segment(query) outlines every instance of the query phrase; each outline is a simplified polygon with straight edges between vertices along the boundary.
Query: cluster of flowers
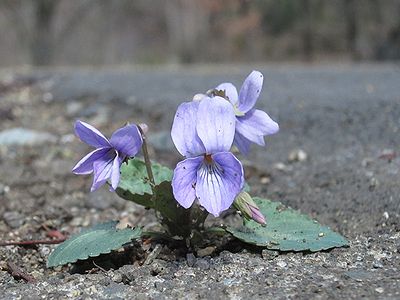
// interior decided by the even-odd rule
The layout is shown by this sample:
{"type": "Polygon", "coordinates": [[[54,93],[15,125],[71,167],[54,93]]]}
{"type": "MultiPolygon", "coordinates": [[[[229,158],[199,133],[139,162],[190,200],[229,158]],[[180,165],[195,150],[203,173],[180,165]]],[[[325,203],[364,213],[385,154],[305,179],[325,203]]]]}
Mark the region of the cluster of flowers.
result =
{"type": "MultiPolygon", "coordinates": [[[[271,119],[265,112],[254,108],[262,88],[263,82],[263,75],[257,71],[253,71],[245,80],[238,94],[234,85],[230,83],[223,83],[204,94],[195,95],[193,101],[182,103],[177,109],[172,127],[171,135],[178,152],[186,158],[178,163],[174,171],[172,182],[174,197],[179,204],[186,208],[191,207],[196,199],[210,213],[216,216],[231,206],[238,194],[242,191],[244,184],[244,174],[241,162],[230,152],[233,144],[237,147],[242,154],[248,154],[251,143],[265,145],[264,136],[276,133],[279,129],[278,124],[271,119]]],[[[139,152],[143,142],[142,131],[137,125],[128,125],[114,132],[109,141],[96,129],[90,125],[78,120],[75,125],[75,132],[82,141],[96,148],[77,163],[73,170],[74,174],[86,174],[95,173],[91,191],[95,190],[109,180],[113,191],[118,185],[121,165],[126,159],[134,156],[139,152]]]]}

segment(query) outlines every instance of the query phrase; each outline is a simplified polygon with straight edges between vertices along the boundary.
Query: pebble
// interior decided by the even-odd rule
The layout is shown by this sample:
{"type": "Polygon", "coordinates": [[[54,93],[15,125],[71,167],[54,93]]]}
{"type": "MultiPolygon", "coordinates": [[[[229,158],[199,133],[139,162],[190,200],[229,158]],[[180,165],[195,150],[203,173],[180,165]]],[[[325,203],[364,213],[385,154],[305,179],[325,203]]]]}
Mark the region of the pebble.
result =
{"type": "Polygon", "coordinates": [[[196,263],[196,266],[201,269],[206,270],[210,269],[210,262],[209,264],[208,260],[204,259],[200,258],[202,259],[198,259],[196,263]]]}
{"type": "Polygon", "coordinates": [[[186,256],[187,261],[187,265],[190,267],[193,267],[196,263],[196,257],[192,254],[194,253],[188,253],[186,256]]]}
{"type": "Polygon", "coordinates": [[[46,132],[41,132],[28,129],[24,128],[14,128],[8,129],[0,132],[0,145],[6,146],[19,145],[34,145],[51,142],[55,142],[57,140],[56,136],[46,132]]]}
{"type": "Polygon", "coordinates": [[[42,258],[47,258],[51,251],[49,247],[45,246],[41,246],[40,249],[40,254],[42,258]]]}
{"type": "Polygon", "coordinates": [[[277,264],[280,268],[285,268],[287,265],[287,263],[283,261],[278,261],[277,264]]]}
{"type": "Polygon", "coordinates": [[[117,283],[121,283],[123,279],[122,274],[120,273],[114,273],[111,278],[112,280],[113,281],[117,283]]]}
{"type": "Polygon", "coordinates": [[[208,246],[210,247],[205,247],[207,248],[197,250],[197,253],[198,257],[202,257],[209,256],[215,251],[216,247],[214,246],[208,246]]]}
{"type": "Polygon", "coordinates": [[[279,255],[279,252],[278,251],[274,251],[266,249],[263,249],[261,254],[263,259],[266,260],[272,260],[279,255]]]}
{"type": "Polygon", "coordinates": [[[15,212],[6,212],[3,214],[3,218],[7,225],[12,228],[18,228],[23,225],[24,221],[24,216],[19,213],[14,211],[15,212]]]}
{"type": "Polygon", "coordinates": [[[271,181],[270,177],[266,176],[262,176],[260,179],[260,183],[263,184],[269,184],[271,181]]]}
{"type": "Polygon", "coordinates": [[[9,192],[10,191],[10,187],[1,183],[0,184],[0,195],[3,195],[9,192]]]}
{"type": "Polygon", "coordinates": [[[291,162],[297,162],[295,161],[301,162],[306,161],[308,157],[307,153],[304,150],[300,149],[295,149],[290,152],[288,156],[288,160],[291,162]]]}
{"type": "Polygon", "coordinates": [[[275,163],[273,166],[274,169],[281,171],[290,171],[291,167],[290,169],[288,166],[281,162],[277,162],[279,163],[275,163]]]}

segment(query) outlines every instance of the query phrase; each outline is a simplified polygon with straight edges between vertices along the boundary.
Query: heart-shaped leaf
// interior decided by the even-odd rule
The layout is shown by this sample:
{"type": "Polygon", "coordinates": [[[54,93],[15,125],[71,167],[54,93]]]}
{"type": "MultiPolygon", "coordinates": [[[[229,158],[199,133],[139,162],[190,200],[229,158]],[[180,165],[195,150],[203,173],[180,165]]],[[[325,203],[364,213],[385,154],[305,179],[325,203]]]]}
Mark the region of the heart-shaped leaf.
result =
{"type": "Polygon", "coordinates": [[[52,267],[76,262],[78,260],[84,260],[90,257],[96,257],[102,254],[110,253],[111,251],[116,250],[135,239],[139,238],[141,234],[141,227],[133,228],[117,229],[116,226],[119,221],[110,221],[110,222],[99,224],[87,229],[82,230],[80,233],[73,236],[58,246],[50,255],[48,259],[47,266],[52,267]]]}
{"type": "MultiPolygon", "coordinates": [[[[150,208],[154,208],[150,200],[152,196],[152,191],[145,164],[142,160],[136,159],[132,159],[128,161],[128,164],[121,165],[121,174],[118,188],[116,190],[117,193],[121,198],[135,202],[139,204],[150,208]]],[[[156,186],[165,181],[171,181],[173,172],[168,168],[156,163],[152,163],[152,170],[156,186]]]]}
{"type": "Polygon", "coordinates": [[[251,220],[244,220],[244,227],[238,228],[228,227],[227,231],[237,238],[247,243],[268,248],[272,250],[291,251],[309,251],[314,252],[328,249],[338,247],[348,246],[348,241],[339,234],[334,232],[328,227],[320,225],[317,221],[311,219],[307,216],[284,206],[279,202],[273,202],[267,199],[253,198],[253,199],[267,220],[267,225],[263,226],[251,220]]]}

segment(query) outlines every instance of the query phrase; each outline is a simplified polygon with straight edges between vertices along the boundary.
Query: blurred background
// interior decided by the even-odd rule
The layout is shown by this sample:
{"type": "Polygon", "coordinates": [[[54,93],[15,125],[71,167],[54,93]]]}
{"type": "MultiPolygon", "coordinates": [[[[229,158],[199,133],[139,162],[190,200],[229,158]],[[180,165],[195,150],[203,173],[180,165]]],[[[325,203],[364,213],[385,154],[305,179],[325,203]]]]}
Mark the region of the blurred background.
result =
{"type": "Polygon", "coordinates": [[[287,61],[320,61],[355,60],[359,61],[396,60],[400,58],[400,1],[395,0],[237,0],[31,0],[0,0],[0,66],[31,65],[106,65],[190,63],[221,63],[287,61]]]}

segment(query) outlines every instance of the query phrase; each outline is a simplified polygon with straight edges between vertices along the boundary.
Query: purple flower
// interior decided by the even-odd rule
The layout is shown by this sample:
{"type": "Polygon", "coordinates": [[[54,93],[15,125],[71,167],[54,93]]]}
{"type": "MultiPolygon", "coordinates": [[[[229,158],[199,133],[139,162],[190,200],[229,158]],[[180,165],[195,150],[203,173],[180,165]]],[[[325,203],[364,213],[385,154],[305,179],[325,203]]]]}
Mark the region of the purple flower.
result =
{"type": "Polygon", "coordinates": [[[120,175],[120,166],[126,158],[135,156],[139,151],[142,145],[142,137],[136,125],[128,125],[115,131],[112,135],[109,141],[102,133],[92,126],[82,121],[76,121],[75,126],[75,134],[85,143],[96,148],[80,160],[73,169],[72,172],[80,175],[94,173],[94,177],[91,191],[94,191],[104,184],[109,179],[111,179],[111,189],[115,190],[118,186],[120,175]]]}
{"type": "Polygon", "coordinates": [[[214,90],[214,92],[223,91],[227,99],[232,103],[236,117],[236,128],[234,140],[234,143],[242,153],[246,155],[249,152],[251,143],[255,143],[262,146],[265,146],[264,136],[274,134],[279,131],[279,127],[277,123],[270,118],[265,112],[254,108],[254,106],[260,94],[263,83],[263,75],[258,71],[252,71],[248,77],[245,80],[238,94],[236,87],[231,83],[223,83],[217,86],[214,90]]]}
{"type": "Polygon", "coordinates": [[[185,208],[189,208],[197,198],[199,202],[207,211],[216,216],[230,207],[236,196],[242,189],[244,182],[243,167],[236,157],[229,151],[232,145],[235,131],[235,117],[232,106],[224,99],[220,97],[210,98],[206,97],[199,101],[187,102],[180,105],[177,110],[171,132],[172,139],[177,149],[186,159],[178,163],[175,169],[172,184],[175,199],[185,208]]]}

